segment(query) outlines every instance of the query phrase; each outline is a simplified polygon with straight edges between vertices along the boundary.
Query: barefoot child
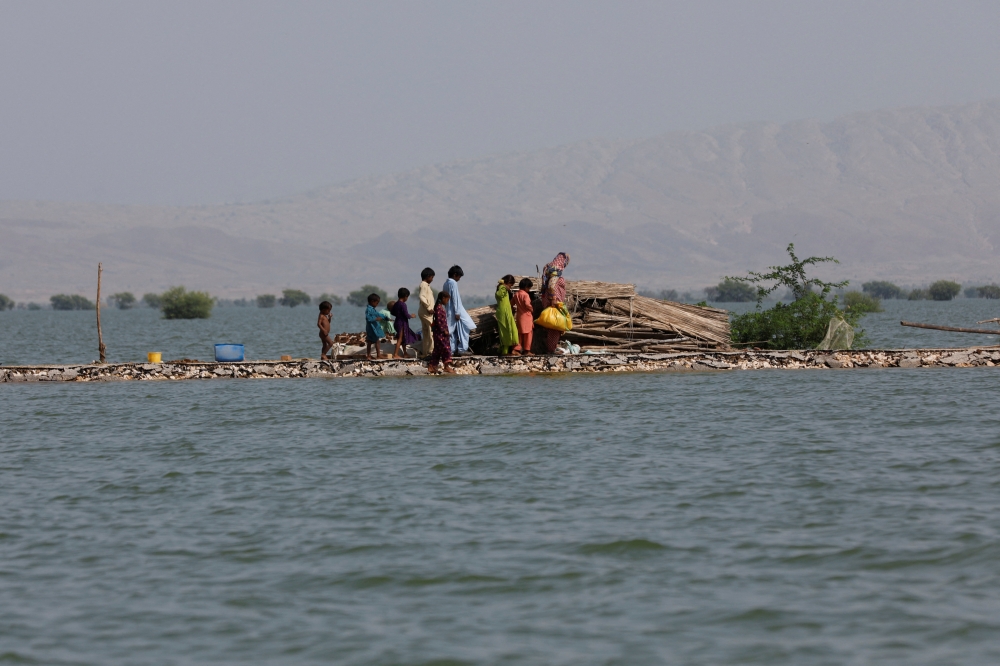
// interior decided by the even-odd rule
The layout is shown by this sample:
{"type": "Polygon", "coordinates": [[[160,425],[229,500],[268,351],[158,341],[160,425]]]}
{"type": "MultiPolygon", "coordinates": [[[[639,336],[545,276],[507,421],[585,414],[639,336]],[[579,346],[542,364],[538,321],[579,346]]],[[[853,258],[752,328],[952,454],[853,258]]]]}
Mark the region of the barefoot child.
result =
{"type": "Polygon", "coordinates": [[[332,305],[329,301],[324,301],[318,305],[320,313],[317,324],[319,331],[319,335],[322,345],[320,360],[329,359],[328,353],[334,344],[329,335],[331,329],[332,309],[332,305]]]}
{"type": "Polygon", "coordinates": [[[410,292],[406,287],[398,289],[398,299],[389,308],[391,314],[395,317],[396,342],[393,358],[405,358],[407,346],[420,341],[420,336],[412,331],[407,321],[417,316],[408,312],[407,302],[410,292]]]}
{"type": "Polygon", "coordinates": [[[381,322],[388,319],[378,312],[377,307],[380,301],[380,295],[373,293],[367,297],[368,305],[366,309],[366,359],[371,361],[371,349],[374,344],[376,351],[376,357],[379,359],[387,358],[381,351],[379,344],[380,341],[385,335],[381,322]]]}
{"type": "Polygon", "coordinates": [[[514,303],[516,311],[516,319],[520,350],[522,355],[531,355],[531,348],[533,335],[534,319],[531,297],[529,292],[533,285],[532,280],[523,277],[519,284],[519,289],[514,296],[514,303]]]}
{"type": "Polygon", "coordinates": [[[442,290],[437,297],[434,310],[434,320],[432,325],[433,339],[433,350],[428,359],[428,372],[433,374],[437,372],[439,363],[443,363],[445,373],[454,374],[455,370],[451,368],[451,337],[446,309],[450,299],[449,294],[442,290]]]}

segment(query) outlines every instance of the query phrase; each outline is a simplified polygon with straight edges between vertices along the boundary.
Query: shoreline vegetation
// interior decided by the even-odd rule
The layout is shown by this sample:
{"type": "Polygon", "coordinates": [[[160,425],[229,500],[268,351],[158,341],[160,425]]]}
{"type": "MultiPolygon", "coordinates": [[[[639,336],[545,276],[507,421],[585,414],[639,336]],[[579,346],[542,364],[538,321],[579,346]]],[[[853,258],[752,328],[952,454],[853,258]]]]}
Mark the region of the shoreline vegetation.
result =
{"type": "MultiPolygon", "coordinates": [[[[965,286],[952,281],[940,280],[921,286],[902,286],[886,281],[871,281],[863,283],[861,292],[840,289],[832,292],[841,298],[850,293],[861,293],[879,301],[896,299],[905,300],[1000,299],[1000,285],[992,283],[983,285],[965,286]]],[[[680,292],[676,289],[637,287],[636,292],[640,296],[689,304],[708,303],[743,303],[756,301],[756,294],[750,286],[740,283],[734,278],[725,278],[717,284],[700,290],[680,292]]],[[[297,289],[282,290],[282,295],[268,294],[237,298],[211,297],[215,307],[252,307],[271,308],[279,306],[290,307],[328,302],[335,306],[353,302],[332,292],[325,292],[307,301],[308,293],[297,289]]],[[[7,310],[94,310],[94,302],[80,294],[58,294],[51,296],[47,302],[17,301],[0,292],[0,312],[7,310]]],[[[149,292],[139,297],[126,290],[109,296],[104,302],[109,306],[123,310],[146,308],[161,309],[162,294],[149,292]]],[[[472,308],[492,303],[492,296],[471,294],[462,298],[472,308]]],[[[791,302],[795,294],[789,289],[783,293],[769,294],[765,302],[791,302]]],[[[375,286],[376,290],[364,293],[385,293],[384,289],[375,286]]]]}

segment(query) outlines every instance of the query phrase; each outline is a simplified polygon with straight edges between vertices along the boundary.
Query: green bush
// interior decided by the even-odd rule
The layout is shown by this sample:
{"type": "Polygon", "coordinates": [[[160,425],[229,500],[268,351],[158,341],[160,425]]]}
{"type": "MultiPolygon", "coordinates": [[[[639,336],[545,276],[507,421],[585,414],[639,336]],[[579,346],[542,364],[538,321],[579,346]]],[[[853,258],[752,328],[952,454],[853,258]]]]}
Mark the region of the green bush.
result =
{"type": "MultiPolygon", "coordinates": [[[[824,338],[832,318],[840,318],[855,328],[863,313],[839,308],[837,296],[829,298],[831,290],[846,287],[849,282],[830,283],[806,276],[806,266],[827,262],[840,263],[832,257],[810,257],[801,261],[794,253],[794,243],[786,248],[792,263],[785,266],[771,266],[768,273],[749,272],[747,277],[726,278],[756,286],[757,307],[755,311],[731,317],[731,336],[734,344],[759,346],[772,349],[794,349],[815,348],[824,338]],[[762,302],[767,296],[783,286],[791,292],[792,302],[787,304],[778,301],[771,309],[762,310],[762,302]]],[[[854,347],[862,347],[868,342],[862,330],[854,336],[854,347]]]]}
{"type": "Polygon", "coordinates": [[[928,289],[931,298],[936,301],[947,301],[951,300],[961,292],[961,285],[951,281],[941,280],[932,284],[928,289]]]}
{"type": "Polygon", "coordinates": [[[37,311],[42,309],[41,305],[35,302],[29,302],[27,305],[27,309],[30,311],[37,311]]]}
{"type": "Polygon", "coordinates": [[[293,307],[300,305],[306,305],[311,302],[311,298],[304,291],[291,289],[283,289],[283,295],[279,302],[282,306],[293,307]]]}
{"type": "Polygon", "coordinates": [[[726,277],[714,287],[709,287],[704,290],[709,301],[720,302],[747,302],[754,301],[756,297],[756,290],[749,284],[738,279],[734,279],[726,277]]]}
{"type": "Polygon", "coordinates": [[[846,310],[862,315],[877,312],[882,312],[883,310],[880,299],[870,294],[856,291],[849,291],[844,294],[844,305],[846,310]]]}
{"type": "Polygon", "coordinates": [[[0,311],[14,309],[15,305],[15,302],[7,296],[3,294],[0,294],[0,311]]]}
{"type": "Polygon", "coordinates": [[[206,292],[196,291],[188,292],[183,285],[169,289],[161,295],[161,308],[165,319],[203,319],[209,317],[215,300],[206,292]]]}
{"type": "Polygon", "coordinates": [[[88,299],[79,295],[73,295],[59,294],[50,297],[50,301],[54,310],[68,311],[73,310],[91,310],[95,309],[95,304],[88,299]]]}
{"type": "Polygon", "coordinates": [[[898,286],[891,282],[885,281],[870,281],[862,284],[862,292],[878,299],[898,299],[904,296],[902,289],[898,286]]]}
{"type": "Polygon", "coordinates": [[[930,300],[931,296],[928,290],[921,289],[917,288],[909,292],[906,299],[912,301],[917,300],[930,300]]]}
{"type": "Polygon", "coordinates": [[[160,309],[162,304],[162,299],[161,295],[153,293],[147,293],[143,295],[141,300],[147,305],[145,306],[155,309],[160,309]]]}
{"type": "MultiPolygon", "coordinates": [[[[387,293],[379,287],[371,284],[365,284],[357,290],[350,292],[347,298],[347,302],[355,306],[364,307],[367,305],[367,299],[370,294],[374,293],[379,295],[383,305],[387,302],[388,298],[387,293]]],[[[468,305],[463,299],[463,304],[468,305]]]]}
{"type": "Polygon", "coordinates": [[[125,310],[134,307],[136,303],[136,297],[130,292],[120,292],[109,297],[110,304],[114,305],[119,309],[125,310]]]}
{"type": "Polygon", "coordinates": [[[339,296],[335,294],[329,293],[325,293],[315,299],[314,298],[314,303],[318,305],[320,302],[327,301],[331,303],[331,305],[338,306],[343,304],[343,299],[339,296]]]}
{"type": "Polygon", "coordinates": [[[257,307],[262,308],[272,308],[276,306],[277,300],[276,296],[268,294],[264,295],[257,295],[256,300],[257,307]]]}
{"type": "Polygon", "coordinates": [[[975,288],[978,297],[988,299],[1000,299],[1000,286],[996,285],[986,285],[975,288]]]}
{"type": "MultiPolygon", "coordinates": [[[[733,316],[731,323],[731,337],[735,343],[773,349],[800,349],[815,348],[825,337],[831,319],[838,316],[852,326],[856,326],[862,314],[854,312],[841,310],[838,306],[836,297],[830,300],[825,299],[822,294],[810,293],[788,304],[778,302],[771,308],[733,316]]],[[[855,335],[854,346],[859,347],[868,343],[863,331],[855,335]]]]}

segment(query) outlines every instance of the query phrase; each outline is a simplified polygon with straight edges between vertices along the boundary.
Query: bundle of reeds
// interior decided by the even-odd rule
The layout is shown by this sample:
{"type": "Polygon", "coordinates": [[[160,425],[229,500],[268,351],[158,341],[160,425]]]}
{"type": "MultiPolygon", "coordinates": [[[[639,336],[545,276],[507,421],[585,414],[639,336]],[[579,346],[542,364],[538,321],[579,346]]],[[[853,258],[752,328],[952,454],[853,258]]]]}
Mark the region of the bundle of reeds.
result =
{"type": "MultiPolygon", "coordinates": [[[[660,352],[715,349],[728,349],[730,340],[728,312],[720,309],[660,300],[637,295],[634,285],[593,281],[567,281],[566,306],[573,318],[573,330],[566,332],[563,337],[585,349],[648,351],[660,352]]],[[[495,305],[468,311],[478,327],[471,337],[474,348],[483,353],[493,346],[498,338],[495,317],[495,305]]],[[[535,297],[535,317],[540,313],[540,301],[535,297]]],[[[533,277],[533,293],[540,285],[533,277]]]]}

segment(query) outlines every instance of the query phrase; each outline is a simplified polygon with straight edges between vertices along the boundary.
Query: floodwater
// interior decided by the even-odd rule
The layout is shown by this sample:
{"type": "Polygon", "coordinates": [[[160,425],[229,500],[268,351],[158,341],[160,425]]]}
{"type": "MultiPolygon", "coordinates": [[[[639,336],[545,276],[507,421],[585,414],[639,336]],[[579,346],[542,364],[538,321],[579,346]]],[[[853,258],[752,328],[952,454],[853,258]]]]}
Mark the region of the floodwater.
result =
{"type": "MultiPolygon", "coordinates": [[[[1000,418],[996,410],[997,368],[898,370],[707,372],[585,375],[0,385],[0,663],[77,664],[1000,664],[1000,418]]],[[[153,349],[169,357],[208,357],[212,342],[244,342],[256,356],[314,355],[313,311],[227,308],[204,322],[162,322],[149,311],[116,312],[104,317],[110,359],[137,359],[153,349]]],[[[90,361],[93,313],[0,312],[3,362],[90,361]]],[[[987,300],[904,304],[864,321],[878,347],[986,343],[979,337],[899,328],[899,318],[964,325],[992,316],[987,300]]],[[[360,310],[338,309],[334,329],[358,330],[360,310]]]]}
{"type": "MultiPolygon", "coordinates": [[[[108,362],[145,361],[147,352],[160,351],[164,360],[186,358],[204,360],[214,360],[214,343],[244,343],[247,359],[277,359],[286,353],[296,357],[318,357],[320,349],[316,324],[318,312],[314,305],[294,308],[227,307],[215,309],[208,320],[164,320],[158,311],[145,308],[124,311],[102,308],[102,327],[108,362]]],[[[1000,337],[946,332],[902,327],[899,320],[988,329],[996,324],[978,325],[977,321],[1000,316],[1000,302],[983,299],[961,299],[949,302],[917,301],[885,301],[885,312],[868,315],[861,322],[875,348],[938,347],[961,347],[999,344],[1000,337]]],[[[16,310],[0,312],[0,364],[86,363],[98,358],[95,312],[75,311],[65,312],[16,310]]],[[[332,332],[356,332],[364,330],[364,309],[346,305],[334,308],[332,332]]],[[[741,312],[753,308],[753,304],[728,304],[732,310],[741,312]]]]}

